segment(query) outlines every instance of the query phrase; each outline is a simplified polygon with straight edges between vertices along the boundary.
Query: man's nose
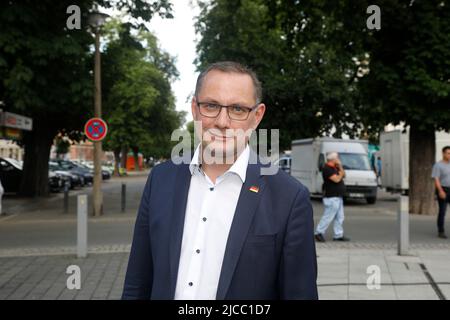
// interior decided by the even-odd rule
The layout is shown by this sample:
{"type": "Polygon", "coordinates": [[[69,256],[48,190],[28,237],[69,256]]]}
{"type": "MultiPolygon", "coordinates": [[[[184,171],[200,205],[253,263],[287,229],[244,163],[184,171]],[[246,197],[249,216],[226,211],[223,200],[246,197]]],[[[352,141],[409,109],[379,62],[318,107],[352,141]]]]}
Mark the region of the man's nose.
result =
{"type": "Polygon", "coordinates": [[[229,127],[230,123],[230,119],[228,115],[227,108],[221,108],[221,110],[219,114],[216,118],[215,125],[220,128],[225,128],[229,127]]]}

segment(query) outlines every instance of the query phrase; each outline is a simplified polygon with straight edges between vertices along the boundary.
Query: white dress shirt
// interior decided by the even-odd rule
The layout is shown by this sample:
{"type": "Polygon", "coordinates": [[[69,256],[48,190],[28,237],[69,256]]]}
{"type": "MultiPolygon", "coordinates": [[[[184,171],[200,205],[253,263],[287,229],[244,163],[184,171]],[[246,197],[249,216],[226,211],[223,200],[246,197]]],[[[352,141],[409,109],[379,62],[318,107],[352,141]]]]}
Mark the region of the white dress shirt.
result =
{"type": "Polygon", "coordinates": [[[249,160],[250,150],[248,144],[230,169],[216,179],[215,185],[200,167],[199,162],[200,145],[197,147],[189,167],[192,174],[187,202],[180,258],[175,295],[175,300],[192,300],[197,299],[210,300],[215,299],[228,237],[241,189],[246,177],[246,172],[249,160]]]}

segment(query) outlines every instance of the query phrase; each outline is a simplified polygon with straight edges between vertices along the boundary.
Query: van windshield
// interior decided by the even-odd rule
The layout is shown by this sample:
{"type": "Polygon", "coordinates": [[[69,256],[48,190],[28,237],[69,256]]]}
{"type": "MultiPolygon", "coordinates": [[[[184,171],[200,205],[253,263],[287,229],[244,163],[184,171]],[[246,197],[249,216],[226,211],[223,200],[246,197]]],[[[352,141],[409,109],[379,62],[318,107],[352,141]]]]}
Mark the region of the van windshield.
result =
{"type": "Polygon", "coordinates": [[[343,166],[345,170],[360,170],[367,171],[371,170],[370,167],[368,156],[366,154],[350,153],[339,153],[339,157],[343,166]]]}

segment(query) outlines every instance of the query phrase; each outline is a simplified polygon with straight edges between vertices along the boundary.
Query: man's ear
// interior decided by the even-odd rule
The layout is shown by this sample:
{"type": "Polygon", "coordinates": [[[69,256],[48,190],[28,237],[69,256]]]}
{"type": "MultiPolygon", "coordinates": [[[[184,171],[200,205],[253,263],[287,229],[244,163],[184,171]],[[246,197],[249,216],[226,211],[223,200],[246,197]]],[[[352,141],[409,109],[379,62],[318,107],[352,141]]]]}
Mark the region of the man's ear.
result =
{"type": "Polygon", "coordinates": [[[255,111],[255,119],[254,128],[252,129],[256,130],[256,129],[263,118],[266,108],[266,107],[264,103],[260,103],[255,111]]]}
{"type": "Polygon", "coordinates": [[[198,120],[198,113],[197,104],[195,96],[193,96],[191,102],[191,112],[194,120],[198,120]]]}

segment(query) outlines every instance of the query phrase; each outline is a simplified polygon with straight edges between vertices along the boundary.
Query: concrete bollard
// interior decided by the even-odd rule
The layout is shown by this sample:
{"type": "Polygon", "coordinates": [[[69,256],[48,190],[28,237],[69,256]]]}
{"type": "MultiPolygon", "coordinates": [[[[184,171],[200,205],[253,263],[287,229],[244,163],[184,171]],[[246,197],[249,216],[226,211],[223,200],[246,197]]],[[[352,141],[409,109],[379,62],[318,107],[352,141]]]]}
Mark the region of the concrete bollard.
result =
{"type": "Polygon", "coordinates": [[[69,188],[68,183],[65,183],[64,188],[64,213],[68,213],[69,205],[69,188]]]}
{"type": "Polygon", "coordinates": [[[121,212],[124,213],[126,208],[126,184],[124,183],[122,183],[121,188],[121,212]]]}
{"type": "Polygon", "coordinates": [[[409,255],[409,197],[401,195],[398,197],[398,211],[397,215],[398,231],[398,255],[409,255]]]}
{"type": "Polygon", "coordinates": [[[78,195],[77,200],[77,258],[85,258],[87,255],[87,230],[88,226],[87,221],[88,223],[87,217],[88,210],[87,201],[87,195],[86,194],[82,195],[78,195]]]}

